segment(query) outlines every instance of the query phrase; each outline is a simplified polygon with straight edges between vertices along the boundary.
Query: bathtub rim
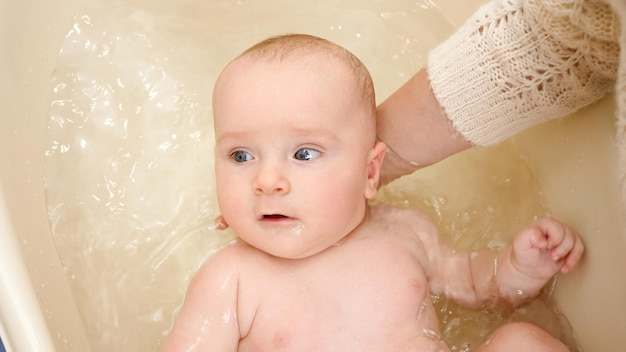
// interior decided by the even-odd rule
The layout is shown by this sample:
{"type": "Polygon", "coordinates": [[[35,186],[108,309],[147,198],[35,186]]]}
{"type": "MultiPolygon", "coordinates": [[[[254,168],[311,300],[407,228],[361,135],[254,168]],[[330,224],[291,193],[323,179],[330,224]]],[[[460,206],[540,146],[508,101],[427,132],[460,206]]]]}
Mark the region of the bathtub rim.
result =
{"type": "MultiPolygon", "coordinates": [[[[0,236],[0,247],[4,251],[0,258],[0,265],[3,269],[0,273],[0,299],[3,303],[0,307],[0,336],[7,352],[16,351],[54,351],[53,344],[39,304],[20,248],[14,236],[0,236]]],[[[3,200],[2,184],[0,184],[0,229],[6,234],[12,231],[11,221],[7,218],[6,206],[3,200]]]]}
{"type": "Polygon", "coordinates": [[[0,77],[3,83],[0,90],[0,160],[0,243],[13,251],[1,258],[0,263],[11,266],[11,271],[3,270],[0,286],[1,309],[0,313],[2,338],[7,351],[90,351],[83,323],[56,251],[47,216],[44,191],[43,146],[47,112],[46,101],[50,83],[48,79],[53,71],[61,44],[71,26],[78,0],[61,0],[54,2],[40,2],[36,0],[0,0],[1,29],[0,35],[0,77]]]}

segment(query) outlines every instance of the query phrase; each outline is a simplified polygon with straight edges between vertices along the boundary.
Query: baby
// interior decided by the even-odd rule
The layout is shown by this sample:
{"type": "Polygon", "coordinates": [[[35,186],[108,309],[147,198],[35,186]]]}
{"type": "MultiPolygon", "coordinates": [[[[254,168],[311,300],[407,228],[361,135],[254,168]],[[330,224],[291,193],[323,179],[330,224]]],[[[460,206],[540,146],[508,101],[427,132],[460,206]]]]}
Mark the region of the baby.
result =
{"type": "MultiPolygon", "coordinates": [[[[479,307],[489,304],[497,297],[519,304],[533,298],[558,270],[567,273],[577,264],[584,250],[580,237],[553,218],[540,219],[518,232],[512,244],[499,253],[456,251],[444,240],[433,223],[420,211],[383,205],[369,206],[368,202],[376,193],[386,145],[375,140],[375,101],[371,77],[362,63],[348,51],[323,39],[305,35],[289,35],[267,39],[244,52],[224,69],[217,81],[213,95],[217,197],[223,217],[239,238],[219,252],[193,278],[184,304],[164,348],[173,351],[450,351],[440,338],[437,318],[429,294],[442,293],[466,306],[479,307]]],[[[499,328],[477,351],[568,351],[564,344],[532,324],[512,323],[499,328]]]]}

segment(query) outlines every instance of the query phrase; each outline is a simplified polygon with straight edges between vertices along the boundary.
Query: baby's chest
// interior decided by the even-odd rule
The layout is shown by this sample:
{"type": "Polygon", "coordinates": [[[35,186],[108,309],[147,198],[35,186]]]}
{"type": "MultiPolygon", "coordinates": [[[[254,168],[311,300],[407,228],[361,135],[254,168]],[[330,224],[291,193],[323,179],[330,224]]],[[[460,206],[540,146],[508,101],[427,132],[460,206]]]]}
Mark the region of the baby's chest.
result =
{"type": "Polygon", "coordinates": [[[275,349],[296,343],[300,350],[322,350],[326,347],[333,351],[344,343],[352,343],[356,340],[371,343],[379,343],[398,335],[411,334],[420,330],[417,326],[431,326],[433,318],[426,313],[419,322],[417,318],[424,304],[430,306],[429,289],[425,275],[415,258],[407,254],[390,251],[361,250],[351,253],[342,253],[341,260],[329,257],[323,265],[307,267],[295,272],[278,270],[275,274],[281,276],[265,282],[275,282],[264,288],[248,338],[275,349]]]}

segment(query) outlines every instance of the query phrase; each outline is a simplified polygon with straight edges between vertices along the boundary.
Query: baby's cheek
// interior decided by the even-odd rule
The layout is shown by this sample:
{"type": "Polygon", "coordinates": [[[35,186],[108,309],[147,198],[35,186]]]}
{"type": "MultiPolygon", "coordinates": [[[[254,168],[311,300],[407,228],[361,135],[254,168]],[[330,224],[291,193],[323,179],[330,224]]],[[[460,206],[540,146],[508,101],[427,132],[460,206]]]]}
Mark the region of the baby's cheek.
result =
{"type": "Polygon", "coordinates": [[[243,210],[242,207],[242,203],[238,197],[232,196],[227,195],[218,199],[219,206],[223,216],[229,223],[235,220],[242,215],[243,210]]]}
{"type": "Polygon", "coordinates": [[[237,204],[240,204],[239,198],[236,195],[226,191],[222,191],[218,190],[217,196],[219,209],[222,215],[227,222],[230,223],[236,218],[238,210],[237,204]]]}

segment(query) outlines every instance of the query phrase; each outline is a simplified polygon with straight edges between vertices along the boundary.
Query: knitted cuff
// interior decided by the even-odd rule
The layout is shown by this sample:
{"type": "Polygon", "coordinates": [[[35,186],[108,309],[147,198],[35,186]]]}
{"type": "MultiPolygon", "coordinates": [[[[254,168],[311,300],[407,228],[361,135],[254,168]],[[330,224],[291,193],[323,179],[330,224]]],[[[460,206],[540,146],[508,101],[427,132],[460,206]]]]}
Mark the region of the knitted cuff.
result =
{"type": "Polygon", "coordinates": [[[571,113],[594,101],[604,94],[613,83],[619,50],[614,32],[599,39],[587,34],[590,30],[583,25],[597,29],[599,21],[608,21],[603,28],[612,28],[615,20],[608,7],[605,12],[609,14],[595,21],[583,21],[575,25],[564,19],[581,17],[586,3],[568,13],[562,9],[552,9],[549,1],[519,0],[491,1],[485,5],[447,40],[430,52],[427,67],[433,93],[459,133],[476,145],[492,145],[536,124],[571,113]],[[602,67],[597,67],[600,60],[602,67]]]}

